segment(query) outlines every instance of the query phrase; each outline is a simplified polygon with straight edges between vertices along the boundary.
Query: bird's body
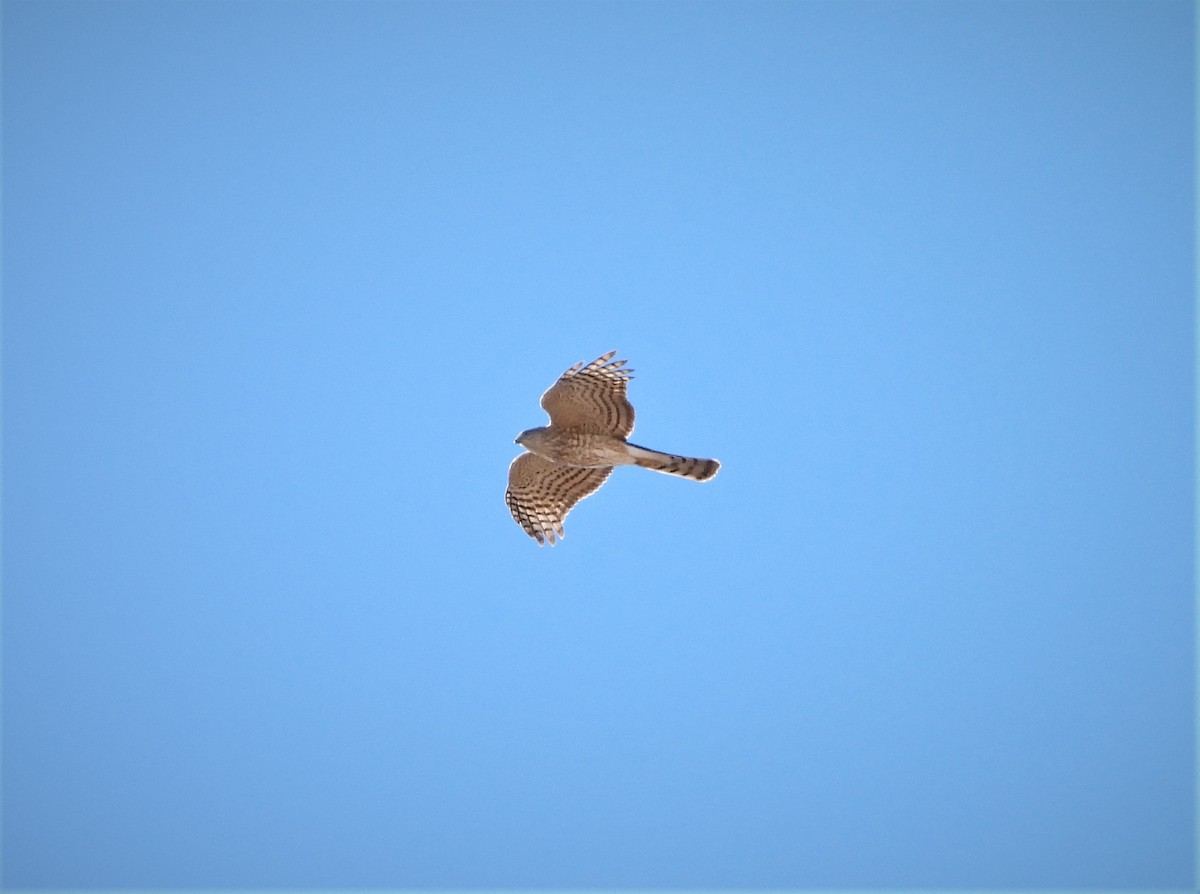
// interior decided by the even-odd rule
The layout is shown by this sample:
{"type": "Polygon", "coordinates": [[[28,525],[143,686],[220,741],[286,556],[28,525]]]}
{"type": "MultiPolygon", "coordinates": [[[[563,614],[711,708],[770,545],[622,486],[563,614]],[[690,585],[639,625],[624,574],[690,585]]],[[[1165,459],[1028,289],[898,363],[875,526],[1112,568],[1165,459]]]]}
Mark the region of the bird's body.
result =
{"type": "Polygon", "coordinates": [[[562,430],[549,427],[541,427],[524,432],[515,441],[532,453],[558,463],[583,468],[601,468],[635,464],[626,441],[612,435],[568,429],[562,430]]]}
{"type": "Polygon", "coordinates": [[[716,460],[677,456],[630,444],[626,439],[633,429],[635,413],[625,394],[631,371],[625,367],[626,360],[613,360],[615,350],[586,365],[579,363],[567,370],[542,397],[541,404],[550,417],[551,425],[522,432],[515,441],[529,451],[513,460],[510,469],[506,501],[515,520],[540,544],[564,537],[563,520],[576,503],[599,488],[617,465],[634,465],[699,481],[711,479],[720,467],[716,460]]]}

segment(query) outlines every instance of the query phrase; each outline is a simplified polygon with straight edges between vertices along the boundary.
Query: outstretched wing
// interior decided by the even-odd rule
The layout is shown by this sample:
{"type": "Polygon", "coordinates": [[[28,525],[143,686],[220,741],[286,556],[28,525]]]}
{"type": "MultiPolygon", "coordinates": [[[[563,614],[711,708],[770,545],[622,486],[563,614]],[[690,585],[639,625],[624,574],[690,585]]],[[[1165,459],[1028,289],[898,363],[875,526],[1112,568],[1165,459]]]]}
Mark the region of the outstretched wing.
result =
{"type": "Polygon", "coordinates": [[[564,537],[563,521],[577,502],[595,492],[611,474],[612,468],[581,468],[562,465],[530,453],[523,453],[514,460],[509,469],[509,484],[504,498],[515,521],[541,545],[548,539],[551,544],[564,537]]]}
{"type": "Polygon", "coordinates": [[[628,437],[634,427],[635,413],[626,396],[627,383],[633,370],[625,368],[626,360],[612,360],[617,351],[612,351],[585,365],[581,362],[569,368],[541,398],[541,406],[549,414],[552,427],[610,434],[623,438],[628,437]]]}

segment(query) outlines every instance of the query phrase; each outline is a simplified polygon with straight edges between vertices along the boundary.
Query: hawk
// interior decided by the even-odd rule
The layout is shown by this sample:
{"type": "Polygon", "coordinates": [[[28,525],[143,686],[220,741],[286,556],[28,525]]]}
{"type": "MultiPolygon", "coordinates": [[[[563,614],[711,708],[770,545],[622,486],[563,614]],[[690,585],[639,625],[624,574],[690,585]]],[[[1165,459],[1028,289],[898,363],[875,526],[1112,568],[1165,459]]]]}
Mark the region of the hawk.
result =
{"type": "Polygon", "coordinates": [[[614,360],[614,350],[585,365],[581,361],[567,370],[541,398],[541,405],[550,417],[550,426],[524,430],[514,441],[527,450],[511,463],[505,500],[515,521],[541,545],[564,538],[563,520],[578,501],[594,493],[607,479],[617,465],[633,465],[702,482],[714,477],[720,467],[718,460],[691,458],[668,454],[629,443],[626,439],[634,428],[635,413],[626,396],[627,383],[632,377],[626,360],[614,360]]]}

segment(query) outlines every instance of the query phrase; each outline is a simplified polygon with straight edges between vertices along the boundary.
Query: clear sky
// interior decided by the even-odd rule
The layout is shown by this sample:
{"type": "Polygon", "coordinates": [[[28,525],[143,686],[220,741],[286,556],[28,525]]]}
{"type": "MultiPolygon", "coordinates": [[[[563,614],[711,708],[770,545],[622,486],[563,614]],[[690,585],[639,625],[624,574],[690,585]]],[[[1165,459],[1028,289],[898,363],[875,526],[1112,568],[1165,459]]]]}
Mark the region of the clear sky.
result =
{"type": "Polygon", "coordinates": [[[1187,2],[759,3],[7,2],[3,9],[3,880],[8,887],[1180,887],[1193,883],[1193,7],[1187,2]],[[567,366],[615,348],[631,361],[638,444],[722,460],[721,475],[705,485],[626,468],[570,515],[563,544],[539,549],[511,520],[502,499],[517,432],[544,422],[537,398],[567,366]]]}

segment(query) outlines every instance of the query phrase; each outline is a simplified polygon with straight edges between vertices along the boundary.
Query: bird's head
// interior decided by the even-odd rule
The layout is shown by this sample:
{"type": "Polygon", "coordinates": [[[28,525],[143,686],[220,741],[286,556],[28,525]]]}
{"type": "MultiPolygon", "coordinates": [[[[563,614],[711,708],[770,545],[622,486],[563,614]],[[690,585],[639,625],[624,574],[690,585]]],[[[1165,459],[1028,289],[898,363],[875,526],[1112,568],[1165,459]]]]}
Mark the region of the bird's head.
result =
{"type": "Polygon", "coordinates": [[[515,443],[519,445],[524,446],[528,449],[530,444],[536,441],[541,432],[546,429],[540,427],[523,431],[515,438],[515,443]]]}

